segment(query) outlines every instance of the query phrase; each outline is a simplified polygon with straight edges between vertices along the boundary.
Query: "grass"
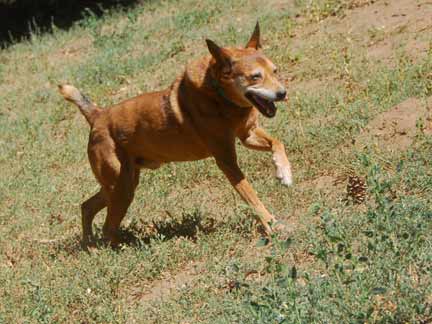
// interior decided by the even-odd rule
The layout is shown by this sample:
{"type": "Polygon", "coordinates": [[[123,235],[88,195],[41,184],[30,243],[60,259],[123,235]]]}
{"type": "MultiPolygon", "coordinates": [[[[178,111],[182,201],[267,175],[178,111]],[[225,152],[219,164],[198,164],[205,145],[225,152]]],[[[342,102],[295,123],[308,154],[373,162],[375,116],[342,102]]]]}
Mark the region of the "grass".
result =
{"type": "MultiPolygon", "coordinates": [[[[56,30],[51,34],[33,34],[31,40],[17,43],[0,52],[0,166],[3,170],[0,183],[0,323],[313,323],[426,323],[432,317],[431,264],[431,137],[420,130],[408,151],[385,152],[371,145],[361,149],[351,144],[372,118],[410,97],[424,99],[432,95],[432,52],[414,64],[404,52],[390,65],[367,58],[367,47],[361,42],[350,41],[344,33],[321,33],[303,38],[304,30],[332,15],[343,16],[359,3],[347,1],[298,1],[293,5],[276,1],[185,1],[148,1],[128,11],[110,11],[98,18],[91,14],[67,31],[56,30]],[[285,143],[294,171],[297,185],[290,189],[282,188],[273,177],[270,156],[238,147],[241,166],[267,207],[293,227],[289,234],[276,235],[270,243],[258,236],[250,210],[233,191],[211,160],[168,165],[156,171],[143,172],[136,198],[124,222],[123,236],[130,242],[117,251],[101,247],[89,255],[80,248],[79,204],[97,190],[85,153],[88,127],[80,114],[56,93],[56,84],[65,80],[75,84],[101,105],[108,105],[139,93],[168,86],[189,60],[206,53],[204,38],[210,38],[221,44],[241,44],[246,41],[257,19],[261,22],[266,52],[279,66],[283,78],[294,80],[289,103],[281,105],[275,120],[261,120],[266,129],[285,143]],[[345,203],[343,188],[329,184],[330,190],[317,187],[314,182],[324,176],[341,177],[351,169],[368,180],[368,200],[360,206],[345,203]],[[163,282],[178,289],[162,290],[163,282]],[[311,90],[306,87],[315,80],[321,81],[311,90]]],[[[103,215],[96,218],[96,230],[99,236],[103,215]]],[[[376,41],[376,34],[366,30],[364,37],[376,41]]]]}

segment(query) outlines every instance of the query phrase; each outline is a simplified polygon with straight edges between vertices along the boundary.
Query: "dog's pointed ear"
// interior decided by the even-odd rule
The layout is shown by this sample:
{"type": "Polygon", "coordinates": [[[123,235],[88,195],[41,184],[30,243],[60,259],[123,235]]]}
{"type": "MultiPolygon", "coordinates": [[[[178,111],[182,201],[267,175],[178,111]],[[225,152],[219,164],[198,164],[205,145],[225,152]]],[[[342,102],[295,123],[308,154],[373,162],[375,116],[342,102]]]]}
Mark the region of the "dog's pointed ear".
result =
{"type": "Polygon", "coordinates": [[[209,39],[206,39],[206,41],[209,51],[218,64],[219,64],[225,67],[231,67],[231,59],[229,55],[225,50],[209,39]]]}
{"type": "Polygon", "coordinates": [[[246,46],[246,48],[253,48],[259,50],[257,49],[261,48],[260,35],[260,31],[259,22],[257,21],[254,31],[251,37],[246,46]]]}

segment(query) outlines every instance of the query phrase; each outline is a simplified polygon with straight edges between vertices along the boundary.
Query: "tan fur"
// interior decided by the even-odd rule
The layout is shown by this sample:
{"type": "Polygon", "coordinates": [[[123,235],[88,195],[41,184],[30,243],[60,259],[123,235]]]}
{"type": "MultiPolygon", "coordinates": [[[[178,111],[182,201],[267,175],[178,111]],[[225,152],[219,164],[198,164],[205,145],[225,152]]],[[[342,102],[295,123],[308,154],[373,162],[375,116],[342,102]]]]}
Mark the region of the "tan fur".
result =
{"type": "Polygon", "coordinates": [[[285,184],[289,184],[291,175],[290,167],[282,143],[266,134],[258,125],[258,112],[247,99],[243,91],[255,81],[249,80],[249,73],[258,68],[263,71],[262,86],[271,91],[283,89],[273,72],[274,65],[259,49],[259,30],[258,25],[246,48],[220,48],[212,42],[208,41],[211,56],[207,56],[190,63],[183,74],[177,79],[169,89],[143,94],[105,109],[100,109],[83,97],[76,88],[68,85],[60,86],[60,91],[66,99],[78,105],[89,122],[91,127],[88,149],[89,160],[94,174],[101,186],[101,190],[82,204],[82,221],[84,241],[92,239],[92,221],[97,212],[106,207],[108,211],[103,230],[105,237],[114,245],[118,243],[118,228],[133,198],[138,181],[141,168],[155,169],[165,163],[179,161],[191,161],[213,157],[232,185],[245,201],[253,207],[267,233],[271,233],[271,223],[275,221],[275,217],[269,213],[258,197],[238,166],[235,145],[236,138],[240,139],[245,146],[257,150],[273,152],[278,177],[283,179],[285,173],[285,184]],[[219,92],[214,86],[215,79],[220,88],[219,92]]]}

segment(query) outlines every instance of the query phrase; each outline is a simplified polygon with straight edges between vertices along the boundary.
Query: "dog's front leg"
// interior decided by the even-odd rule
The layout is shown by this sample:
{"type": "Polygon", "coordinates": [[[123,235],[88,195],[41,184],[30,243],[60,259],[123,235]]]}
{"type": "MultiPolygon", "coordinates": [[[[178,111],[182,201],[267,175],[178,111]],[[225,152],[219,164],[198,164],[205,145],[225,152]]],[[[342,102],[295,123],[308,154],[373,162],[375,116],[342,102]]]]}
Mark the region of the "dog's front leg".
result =
{"type": "Polygon", "coordinates": [[[240,138],[244,146],[253,149],[263,151],[273,151],[273,161],[275,165],[276,169],[276,177],[280,180],[283,185],[289,186],[293,184],[291,166],[286,154],[284,146],[280,141],[272,137],[266,133],[264,129],[258,127],[248,131],[245,136],[241,136],[240,138]]]}
{"type": "Polygon", "coordinates": [[[269,213],[258,197],[256,193],[252,187],[246,179],[244,175],[238,166],[234,151],[234,156],[222,156],[216,157],[216,162],[218,166],[224,173],[229,180],[232,185],[235,189],[240,195],[249,205],[253,207],[258,216],[260,221],[264,228],[267,234],[271,235],[272,231],[269,222],[275,223],[276,221],[275,217],[269,213]]]}

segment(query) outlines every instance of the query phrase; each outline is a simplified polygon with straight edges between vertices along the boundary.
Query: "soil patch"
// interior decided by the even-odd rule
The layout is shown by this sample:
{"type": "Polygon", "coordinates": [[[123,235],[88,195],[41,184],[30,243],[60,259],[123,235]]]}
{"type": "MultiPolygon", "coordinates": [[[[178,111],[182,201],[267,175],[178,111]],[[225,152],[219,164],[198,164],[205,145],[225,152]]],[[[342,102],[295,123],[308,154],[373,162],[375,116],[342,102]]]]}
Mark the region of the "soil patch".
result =
{"type": "Polygon", "coordinates": [[[162,302],[167,299],[178,293],[183,289],[190,288],[199,277],[198,275],[204,271],[204,263],[200,262],[192,262],[176,273],[165,273],[162,278],[149,282],[145,285],[133,288],[129,287],[128,292],[129,299],[137,303],[158,302],[162,302]]]}
{"type": "Polygon", "coordinates": [[[432,96],[427,101],[415,98],[410,98],[374,118],[363,131],[357,139],[356,145],[359,149],[368,146],[374,146],[386,151],[402,151],[407,149],[413,142],[416,136],[421,133],[432,134],[432,117],[431,113],[432,103],[432,96]]]}

